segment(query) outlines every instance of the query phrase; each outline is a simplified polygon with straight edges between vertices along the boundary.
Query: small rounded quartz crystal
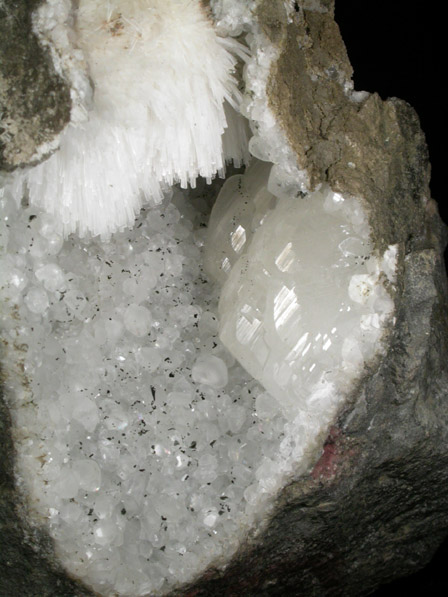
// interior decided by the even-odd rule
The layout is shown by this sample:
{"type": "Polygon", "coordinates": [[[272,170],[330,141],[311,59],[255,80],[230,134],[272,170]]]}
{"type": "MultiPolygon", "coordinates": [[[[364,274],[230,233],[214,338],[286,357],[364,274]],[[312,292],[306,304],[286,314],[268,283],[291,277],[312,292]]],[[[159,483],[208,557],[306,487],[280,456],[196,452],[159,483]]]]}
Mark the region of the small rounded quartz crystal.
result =
{"type": "Polygon", "coordinates": [[[28,292],[24,299],[26,305],[31,312],[37,314],[43,314],[47,309],[49,305],[48,297],[46,293],[43,289],[36,287],[32,287],[28,292]]]}
{"type": "Polygon", "coordinates": [[[213,355],[203,355],[197,359],[192,370],[192,379],[197,383],[204,384],[216,389],[224,388],[227,384],[228,380],[228,372],[227,367],[222,359],[213,355]]]}
{"type": "Polygon", "coordinates": [[[124,317],[124,324],[127,330],[132,334],[139,337],[144,336],[149,332],[152,322],[152,318],[148,309],[143,306],[132,304],[125,310],[124,317]]]}

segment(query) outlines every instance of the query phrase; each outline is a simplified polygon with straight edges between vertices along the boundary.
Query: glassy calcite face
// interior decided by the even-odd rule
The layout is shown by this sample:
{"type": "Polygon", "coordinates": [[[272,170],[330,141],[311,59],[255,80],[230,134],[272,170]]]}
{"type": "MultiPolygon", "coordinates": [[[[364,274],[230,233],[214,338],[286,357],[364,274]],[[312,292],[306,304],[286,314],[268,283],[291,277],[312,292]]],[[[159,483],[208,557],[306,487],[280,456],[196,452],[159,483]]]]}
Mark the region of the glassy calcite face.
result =
{"type": "Polygon", "coordinates": [[[257,162],[242,177],[227,180],[218,198],[211,217],[206,262],[210,273],[224,282],[219,307],[221,339],[246,370],[261,383],[278,400],[286,414],[294,416],[307,406],[311,398],[341,389],[362,370],[363,363],[374,354],[384,320],[392,312],[393,304],[382,283],[382,266],[372,254],[368,225],[360,203],[354,199],[345,198],[325,187],[304,197],[276,198],[267,191],[270,164],[257,162]]]}
{"type": "Polygon", "coordinates": [[[243,175],[239,174],[231,177],[226,181],[214,206],[209,222],[209,235],[204,258],[204,264],[209,273],[216,279],[224,283],[231,269],[238,259],[245,251],[252,238],[253,234],[268,213],[275,205],[276,199],[267,189],[270,168],[263,162],[256,160],[250,169],[243,175]]]}

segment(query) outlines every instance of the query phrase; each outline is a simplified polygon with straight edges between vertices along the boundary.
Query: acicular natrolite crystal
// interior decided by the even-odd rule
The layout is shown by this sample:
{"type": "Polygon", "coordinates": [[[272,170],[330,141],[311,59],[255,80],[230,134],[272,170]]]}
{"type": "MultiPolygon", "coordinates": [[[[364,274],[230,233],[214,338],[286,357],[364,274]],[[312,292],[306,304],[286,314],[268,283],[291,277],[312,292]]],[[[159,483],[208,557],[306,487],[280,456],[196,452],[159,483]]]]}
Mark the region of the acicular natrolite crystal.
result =
{"type": "MultiPolygon", "coordinates": [[[[71,122],[52,143],[60,147],[47,160],[4,177],[1,199],[2,332],[5,387],[16,451],[15,490],[23,509],[27,535],[42,558],[40,568],[48,577],[30,580],[20,594],[99,595],[317,595],[358,596],[427,557],[448,529],[436,512],[446,512],[448,416],[446,410],[446,288],[440,260],[444,233],[429,195],[426,147],[414,111],[404,103],[353,90],[351,71],[329,1],[237,0],[99,2],[44,2],[33,17],[34,29],[71,94],[71,122]],[[44,551],[41,536],[51,537],[53,547],[44,551]],[[61,579],[60,564],[75,582],[61,579]]],[[[23,574],[9,581],[7,592],[13,595],[23,574]]]]}

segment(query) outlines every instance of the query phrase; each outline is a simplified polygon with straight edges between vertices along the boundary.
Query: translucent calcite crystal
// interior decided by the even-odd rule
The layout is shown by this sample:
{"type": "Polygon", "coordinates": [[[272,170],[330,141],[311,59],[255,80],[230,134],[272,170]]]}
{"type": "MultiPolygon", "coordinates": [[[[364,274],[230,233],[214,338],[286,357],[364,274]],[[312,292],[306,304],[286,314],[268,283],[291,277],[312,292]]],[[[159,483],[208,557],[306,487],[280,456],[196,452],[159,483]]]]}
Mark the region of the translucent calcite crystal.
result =
{"type": "Polygon", "coordinates": [[[206,268],[215,278],[223,283],[227,278],[228,273],[250,242],[254,232],[259,226],[266,214],[275,205],[275,197],[267,189],[269,170],[263,162],[256,160],[252,166],[245,175],[240,174],[230,177],[226,182],[213,209],[209,222],[209,229],[214,233],[208,237],[207,249],[204,258],[204,264],[206,268]]]}
{"type": "Polygon", "coordinates": [[[305,196],[286,196],[276,199],[267,189],[271,164],[256,162],[245,175],[229,179],[221,191],[211,216],[206,261],[209,273],[224,281],[219,305],[220,337],[225,345],[249,373],[260,382],[279,401],[285,413],[294,416],[317,396],[333,396],[359,373],[365,361],[372,357],[378,345],[384,321],[393,310],[393,302],[381,281],[386,279],[387,263],[392,276],[394,256],[392,249],[382,261],[373,256],[368,223],[360,202],[352,198],[346,198],[326,187],[305,196]]]}

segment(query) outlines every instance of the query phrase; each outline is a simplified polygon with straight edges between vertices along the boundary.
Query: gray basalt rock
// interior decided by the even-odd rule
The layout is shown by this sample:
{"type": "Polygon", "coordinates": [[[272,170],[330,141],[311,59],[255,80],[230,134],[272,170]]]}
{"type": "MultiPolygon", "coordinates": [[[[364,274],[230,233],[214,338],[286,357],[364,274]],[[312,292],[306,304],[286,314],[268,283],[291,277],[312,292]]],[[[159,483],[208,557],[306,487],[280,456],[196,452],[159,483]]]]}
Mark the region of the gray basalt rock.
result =
{"type": "Polygon", "coordinates": [[[49,151],[49,146],[69,121],[71,104],[69,87],[56,72],[48,51],[42,48],[32,30],[31,13],[39,4],[39,0],[15,0],[0,3],[0,169],[8,170],[41,160],[49,151]]]}
{"type": "MultiPolygon", "coordinates": [[[[400,247],[396,297],[396,323],[390,334],[387,355],[370,367],[354,390],[343,411],[334,422],[313,470],[294,480],[280,493],[274,514],[264,530],[250,538],[224,570],[212,569],[190,586],[175,593],[188,597],[295,595],[307,597],[368,595],[379,585],[423,567],[448,533],[448,293],[443,258],[447,232],[429,195],[429,166],[426,146],[416,113],[407,103],[397,99],[382,101],[377,94],[358,96],[355,102],[343,88],[353,73],[333,15],[332,1],[299,0],[294,21],[289,23],[281,0],[258,1],[257,20],[270,41],[281,50],[268,84],[270,105],[297,156],[299,166],[308,171],[312,186],[327,181],[334,190],[364,198],[376,248],[382,252],[391,243],[400,247]]],[[[12,472],[13,456],[7,414],[0,417],[2,442],[0,512],[2,526],[0,555],[4,559],[0,595],[49,596],[90,595],[89,591],[67,579],[52,561],[50,541],[36,535],[21,521],[14,493],[12,472]]],[[[20,106],[8,116],[18,125],[26,123],[24,137],[15,136],[2,147],[2,167],[9,168],[28,161],[41,141],[58,132],[68,117],[67,97],[48,66],[31,86],[27,83],[29,97],[43,97],[42,88],[58,89],[58,100],[37,105],[33,117],[20,106]]],[[[29,14],[21,9],[22,26],[15,24],[22,36],[29,30],[29,14]]],[[[30,78],[28,71],[18,69],[15,75],[22,86],[30,78]]]]}

